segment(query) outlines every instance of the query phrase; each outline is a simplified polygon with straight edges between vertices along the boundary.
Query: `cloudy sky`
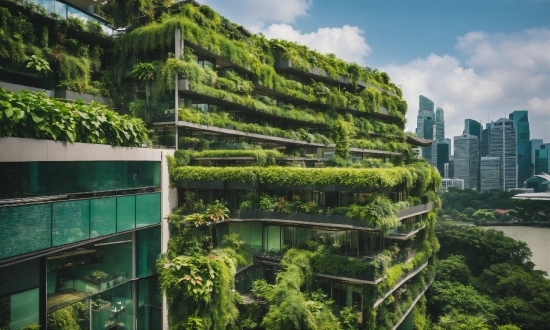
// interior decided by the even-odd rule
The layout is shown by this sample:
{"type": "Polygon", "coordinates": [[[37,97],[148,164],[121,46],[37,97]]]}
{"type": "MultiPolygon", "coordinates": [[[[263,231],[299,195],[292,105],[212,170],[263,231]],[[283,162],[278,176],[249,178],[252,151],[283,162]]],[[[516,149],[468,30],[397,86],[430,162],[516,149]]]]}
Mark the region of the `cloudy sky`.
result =
{"type": "Polygon", "coordinates": [[[331,52],[346,60],[386,71],[397,85],[401,85],[408,104],[407,129],[415,131],[419,95],[425,95],[445,110],[447,138],[462,134],[464,118],[473,118],[483,123],[507,116],[511,111],[528,109],[532,137],[550,141],[550,0],[288,0],[204,0],[200,3],[210,5],[221,14],[255,32],[260,32],[269,37],[293,40],[327,53],[331,52]]]}

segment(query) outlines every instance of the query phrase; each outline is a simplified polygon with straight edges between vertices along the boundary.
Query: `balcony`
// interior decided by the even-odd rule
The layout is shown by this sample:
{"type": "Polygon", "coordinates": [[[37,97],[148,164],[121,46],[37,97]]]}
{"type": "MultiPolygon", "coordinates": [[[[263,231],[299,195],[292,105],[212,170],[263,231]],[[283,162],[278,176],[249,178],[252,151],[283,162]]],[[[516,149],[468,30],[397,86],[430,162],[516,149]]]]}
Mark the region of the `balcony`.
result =
{"type": "MultiPolygon", "coordinates": [[[[351,82],[346,78],[342,76],[334,77],[329,76],[326,71],[318,67],[312,67],[314,68],[307,71],[299,68],[293,67],[291,59],[282,59],[275,62],[275,68],[279,70],[284,71],[298,75],[332,84],[340,84],[351,85],[351,82]]],[[[367,87],[367,84],[361,81],[358,81],[358,85],[362,87],[367,87]]]]}
{"type": "Polygon", "coordinates": [[[75,101],[79,99],[85,102],[85,103],[98,102],[104,105],[110,105],[110,98],[109,98],[87,94],[84,94],[67,90],[56,90],[54,97],[59,98],[65,99],[71,101],[75,101]]]}

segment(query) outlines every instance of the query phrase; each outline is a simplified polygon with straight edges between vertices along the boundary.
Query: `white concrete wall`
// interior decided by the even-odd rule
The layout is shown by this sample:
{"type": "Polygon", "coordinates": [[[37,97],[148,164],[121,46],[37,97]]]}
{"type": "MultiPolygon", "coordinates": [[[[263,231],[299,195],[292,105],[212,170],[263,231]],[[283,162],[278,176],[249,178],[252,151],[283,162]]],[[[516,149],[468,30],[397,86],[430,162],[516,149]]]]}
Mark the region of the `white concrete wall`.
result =
{"type": "Polygon", "coordinates": [[[41,161],[161,161],[163,150],[159,149],[143,148],[113,147],[109,145],[78,143],[72,143],[48,140],[41,140],[9,137],[11,138],[0,138],[0,162],[18,162],[41,161]]]}

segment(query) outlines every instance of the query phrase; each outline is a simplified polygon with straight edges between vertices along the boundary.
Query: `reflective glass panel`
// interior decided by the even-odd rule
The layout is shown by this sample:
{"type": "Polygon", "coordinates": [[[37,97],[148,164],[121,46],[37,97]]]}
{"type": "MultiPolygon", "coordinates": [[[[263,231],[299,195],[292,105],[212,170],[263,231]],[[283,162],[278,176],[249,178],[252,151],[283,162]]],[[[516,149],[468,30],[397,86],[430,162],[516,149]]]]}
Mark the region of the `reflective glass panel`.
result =
{"type": "Polygon", "coordinates": [[[117,232],[120,232],[133,229],[135,228],[135,215],[136,207],[135,200],[136,200],[135,196],[122,196],[117,198],[117,232]]]}
{"type": "Polygon", "coordinates": [[[94,199],[90,200],[90,216],[91,238],[116,233],[117,227],[117,197],[108,198],[94,199]]]}
{"type": "Polygon", "coordinates": [[[89,200],[81,200],[79,201],[73,201],[53,203],[53,217],[52,226],[53,246],[57,246],[75,242],[90,238],[89,209],[89,200]]]}
{"type": "Polygon", "coordinates": [[[0,259],[46,248],[51,247],[51,204],[41,204],[35,205],[0,208],[0,259]]]}
{"type": "Polygon", "coordinates": [[[136,228],[137,228],[157,223],[160,223],[160,219],[161,215],[160,210],[160,193],[154,193],[152,194],[144,194],[136,196],[136,228]]]}
{"type": "Polygon", "coordinates": [[[145,277],[156,273],[156,262],[161,252],[161,230],[160,226],[156,226],[156,227],[144,229],[137,232],[138,239],[137,243],[138,253],[137,260],[138,258],[137,268],[138,266],[137,275],[139,277],[145,277]]]}

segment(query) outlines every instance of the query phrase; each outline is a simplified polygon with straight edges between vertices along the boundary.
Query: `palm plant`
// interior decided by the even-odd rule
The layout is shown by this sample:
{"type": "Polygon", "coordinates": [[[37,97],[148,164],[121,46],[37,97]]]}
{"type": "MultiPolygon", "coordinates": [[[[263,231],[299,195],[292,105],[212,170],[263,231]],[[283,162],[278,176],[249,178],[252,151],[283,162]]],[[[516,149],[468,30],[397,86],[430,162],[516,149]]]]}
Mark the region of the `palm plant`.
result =
{"type": "Polygon", "coordinates": [[[213,204],[210,205],[206,208],[205,215],[207,217],[211,220],[215,222],[219,221],[223,221],[227,218],[229,217],[229,210],[224,203],[220,202],[219,200],[215,200],[213,204]]]}
{"type": "Polygon", "coordinates": [[[195,225],[195,227],[198,227],[203,226],[207,224],[205,215],[201,213],[195,213],[185,216],[184,221],[195,225]]]}

